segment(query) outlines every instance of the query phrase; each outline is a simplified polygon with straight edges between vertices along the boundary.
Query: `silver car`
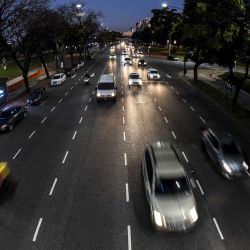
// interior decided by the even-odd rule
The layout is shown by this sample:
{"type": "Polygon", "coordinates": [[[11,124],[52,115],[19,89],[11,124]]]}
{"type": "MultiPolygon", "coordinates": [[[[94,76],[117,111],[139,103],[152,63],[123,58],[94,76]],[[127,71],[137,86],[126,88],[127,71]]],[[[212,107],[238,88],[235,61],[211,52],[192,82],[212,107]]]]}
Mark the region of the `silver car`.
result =
{"type": "Polygon", "coordinates": [[[144,185],[145,185],[146,194],[150,209],[150,215],[153,226],[157,229],[168,231],[185,231],[191,228],[196,224],[198,217],[196,202],[191,189],[190,182],[186,173],[173,146],[168,142],[156,142],[146,148],[142,160],[142,169],[144,185]]]}
{"type": "Polygon", "coordinates": [[[248,171],[248,165],[246,161],[242,151],[238,144],[233,140],[232,136],[228,133],[224,133],[216,135],[210,128],[202,128],[202,134],[201,138],[203,147],[210,157],[215,163],[219,170],[226,178],[231,179],[242,176],[248,174],[247,169],[248,171]]]}

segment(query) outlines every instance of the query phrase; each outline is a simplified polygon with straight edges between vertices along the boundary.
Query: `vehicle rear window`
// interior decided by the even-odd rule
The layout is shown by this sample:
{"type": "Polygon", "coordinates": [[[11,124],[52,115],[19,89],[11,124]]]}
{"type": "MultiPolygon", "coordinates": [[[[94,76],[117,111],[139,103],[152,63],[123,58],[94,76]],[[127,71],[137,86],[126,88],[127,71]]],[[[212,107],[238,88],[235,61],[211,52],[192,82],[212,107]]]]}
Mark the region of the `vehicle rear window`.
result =
{"type": "Polygon", "coordinates": [[[229,154],[238,154],[239,152],[239,151],[235,142],[232,142],[228,144],[222,144],[222,149],[224,153],[229,154]]]}
{"type": "Polygon", "coordinates": [[[181,177],[181,178],[170,179],[156,178],[155,193],[160,195],[169,194],[174,194],[181,193],[187,191],[189,191],[189,186],[185,177],[181,177]]]}
{"type": "Polygon", "coordinates": [[[98,89],[101,90],[107,90],[114,89],[114,83],[98,83],[98,89]]]}
{"type": "Polygon", "coordinates": [[[57,75],[52,78],[54,79],[60,79],[61,78],[60,75],[57,75]]]}
{"type": "Polygon", "coordinates": [[[130,77],[132,79],[139,79],[139,75],[135,74],[131,74],[130,77]]]}

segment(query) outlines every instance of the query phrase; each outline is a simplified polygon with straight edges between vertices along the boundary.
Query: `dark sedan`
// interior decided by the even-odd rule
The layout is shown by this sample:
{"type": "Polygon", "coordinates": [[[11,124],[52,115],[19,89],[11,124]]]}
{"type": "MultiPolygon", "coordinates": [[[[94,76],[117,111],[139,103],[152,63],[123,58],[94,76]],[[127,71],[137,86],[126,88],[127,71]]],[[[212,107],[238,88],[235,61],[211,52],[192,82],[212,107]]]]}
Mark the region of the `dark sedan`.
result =
{"type": "Polygon", "coordinates": [[[210,158],[214,161],[220,172],[228,179],[234,179],[232,178],[243,176],[247,174],[249,175],[247,162],[239,145],[233,140],[232,136],[228,133],[216,134],[210,129],[202,129],[202,145],[205,150],[208,154],[210,158]]]}
{"type": "Polygon", "coordinates": [[[39,87],[32,91],[30,95],[29,95],[27,99],[27,103],[30,105],[35,105],[39,104],[45,100],[48,96],[48,94],[45,88],[41,87],[39,87]]]}
{"type": "Polygon", "coordinates": [[[17,124],[21,121],[27,117],[27,110],[25,106],[13,106],[5,109],[0,112],[0,131],[4,132],[8,131],[12,131],[17,124]]]}
{"type": "Polygon", "coordinates": [[[145,60],[144,59],[140,59],[138,62],[138,66],[140,66],[145,67],[147,64],[145,60]]]}

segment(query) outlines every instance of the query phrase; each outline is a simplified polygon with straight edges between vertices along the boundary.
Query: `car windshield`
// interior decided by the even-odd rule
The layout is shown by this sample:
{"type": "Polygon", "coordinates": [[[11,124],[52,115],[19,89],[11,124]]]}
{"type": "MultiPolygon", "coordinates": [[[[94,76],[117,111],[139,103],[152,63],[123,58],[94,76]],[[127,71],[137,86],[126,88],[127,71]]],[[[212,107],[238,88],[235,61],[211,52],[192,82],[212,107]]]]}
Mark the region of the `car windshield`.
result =
{"type": "Polygon", "coordinates": [[[2,111],[0,115],[0,119],[5,119],[10,117],[11,112],[9,111],[2,111]]]}
{"type": "Polygon", "coordinates": [[[158,71],[156,70],[151,70],[150,73],[153,74],[158,74],[158,71]]]}
{"type": "Polygon", "coordinates": [[[156,179],[155,192],[157,194],[161,194],[159,195],[166,194],[172,194],[181,193],[189,190],[189,186],[185,177],[180,177],[182,178],[168,179],[158,178],[156,179]]]}
{"type": "Polygon", "coordinates": [[[129,58],[125,58],[126,61],[130,61],[132,59],[129,58]]]}
{"type": "Polygon", "coordinates": [[[130,77],[132,79],[139,79],[139,75],[137,74],[131,74],[130,77]]]}
{"type": "Polygon", "coordinates": [[[226,144],[222,144],[222,149],[224,153],[229,154],[239,154],[239,151],[235,142],[233,142],[226,144]]]}
{"type": "Polygon", "coordinates": [[[60,75],[56,75],[52,78],[55,79],[60,79],[60,75]]]}
{"type": "Polygon", "coordinates": [[[99,83],[98,85],[98,89],[101,90],[107,90],[114,89],[114,83],[99,83]]]}

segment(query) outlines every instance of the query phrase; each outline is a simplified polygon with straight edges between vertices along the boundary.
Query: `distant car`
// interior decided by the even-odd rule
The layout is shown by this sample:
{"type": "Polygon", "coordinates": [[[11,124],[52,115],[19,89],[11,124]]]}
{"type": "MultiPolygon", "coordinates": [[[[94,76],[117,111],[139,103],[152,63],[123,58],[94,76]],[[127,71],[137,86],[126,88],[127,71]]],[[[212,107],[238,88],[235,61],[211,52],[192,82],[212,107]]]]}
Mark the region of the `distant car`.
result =
{"type": "Polygon", "coordinates": [[[27,117],[27,110],[25,106],[20,106],[16,105],[18,106],[13,106],[6,108],[0,112],[0,131],[3,132],[12,131],[17,124],[21,121],[27,117]]]}
{"type": "Polygon", "coordinates": [[[128,78],[129,90],[131,86],[136,86],[140,88],[142,87],[142,79],[141,79],[139,74],[137,73],[131,73],[128,78]]]}
{"type": "Polygon", "coordinates": [[[168,54],[167,59],[173,61],[178,61],[179,59],[179,58],[173,55],[169,55],[168,54]]]}
{"type": "Polygon", "coordinates": [[[145,67],[147,64],[145,60],[144,59],[140,59],[138,62],[138,66],[140,66],[145,67]]]}
{"type": "Polygon", "coordinates": [[[63,84],[63,83],[66,79],[66,75],[64,73],[61,73],[54,75],[51,81],[51,86],[55,86],[63,84]]]}
{"type": "Polygon", "coordinates": [[[136,58],[138,58],[138,54],[137,53],[133,53],[133,57],[136,58]]]}
{"type": "Polygon", "coordinates": [[[159,80],[161,76],[160,75],[157,69],[150,68],[149,70],[148,68],[147,74],[147,78],[150,80],[159,80]]]}
{"type": "Polygon", "coordinates": [[[48,96],[48,94],[45,88],[41,87],[34,89],[30,94],[27,99],[27,104],[30,105],[35,105],[39,104],[45,100],[48,96]]]}
{"type": "Polygon", "coordinates": [[[228,133],[215,134],[210,128],[202,128],[202,134],[201,138],[203,147],[210,157],[214,162],[218,168],[218,169],[227,179],[231,179],[239,177],[246,175],[249,167],[247,162],[241,149],[238,144],[234,141],[233,137],[228,133]]]}
{"type": "Polygon", "coordinates": [[[83,67],[84,66],[84,62],[83,61],[79,61],[77,64],[77,68],[79,69],[83,67]]]}
{"type": "Polygon", "coordinates": [[[132,61],[130,57],[125,57],[124,61],[124,65],[132,65],[132,61]]]}
{"type": "Polygon", "coordinates": [[[116,59],[116,55],[114,54],[110,54],[109,58],[112,59],[116,59]]]}
{"type": "Polygon", "coordinates": [[[168,142],[156,142],[146,147],[142,159],[142,172],[146,195],[150,210],[150,217],[154,228],[164,231],[185,231],[191,228],[196,224],[198,217],[196,202],[191,189],[190,181],[185,171],[175,148],[168,142]]]}
{"type": "Polygon", "coordinates": [[[123,50],[122,53],[122,55],[127,55],[127,51],[125,50],[123,50]]]}
{"type": "Polygon", "coordinates": [[[66,77],[70,77],[74,75],[75,74],[75,70],[72,68],[65,68],[64,71],[64,75],[65,73],[66,77]]]}

